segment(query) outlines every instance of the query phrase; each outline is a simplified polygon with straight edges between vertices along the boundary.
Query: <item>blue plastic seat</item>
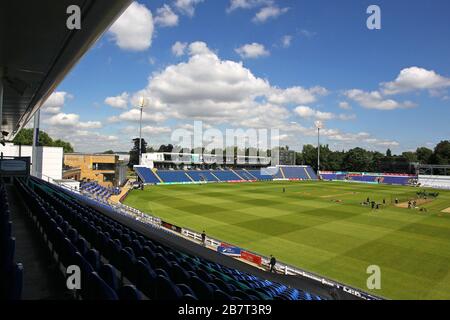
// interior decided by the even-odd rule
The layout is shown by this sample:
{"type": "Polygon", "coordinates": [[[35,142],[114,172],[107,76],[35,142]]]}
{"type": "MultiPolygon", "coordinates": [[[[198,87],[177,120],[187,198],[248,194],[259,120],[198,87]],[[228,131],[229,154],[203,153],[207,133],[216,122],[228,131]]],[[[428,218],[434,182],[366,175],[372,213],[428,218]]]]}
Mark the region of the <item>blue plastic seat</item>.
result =
{"type": "Polygon", "coordinates": [[[174,284],[168,279],[166,277],[158,275],[156,279],[156,296],[158,300],[180,300],[183,296],[182,291],[174,284]]]}
{"type": "Polygon", "coordinates": [[[101,263],[100,257],[97,250],[93,249],[89,249],[91,250],[88,250],[85,256],[86,259],[95,271],[98,271],[100,267],[101,263]]]}
{"type": "Polygon", "coordinates": [[[156,281],[157,275],[154,270],[153,270],[141,260],[138,260],[136,264],[136,271],[135,269],[136,277],[136,286],[147,296],[152,299],[154,299],[156,295],[156,281]]]}
{"type": "Polygon", "coordinates": [[[9,300],[19,300],[21,299],[23,283],[23,265],[20,263],[16,263],[12,268],[8,277],[4,280],[8,281],[8,287],[6,297],[9,300]]]}
{"type": "Polygon", "coordinates": [[[143,296],[139,290],[137,290],[135,286],[131,285],[126,285],[119,288],[118,292],[118,296],[120,300],[131,301],[136,301],[143,300],[143,296]]]}
{"type": "Polygon", "coordinates": [[[171,266],[170,262],[162,255],[163,254],[157,253],[154,262],[154,264],[156,268],[160,268],[164,270],[170,270],[171,266]]]}
{"type": "Polygon", "coordinates": [[[214,300],[221,301],[231,301],[232,299],[232,297],[228,294],[221,290],[217,290],[215,291],[214,292],[214,300]]]}
{"type": "Polygon", "coordinates": [[[107,284],[96,272],[91,272],[88,277],[88,285],[85,294],[84,298],[87,300],[118,300],[118,297],[115,291],[110,287],[107,284]]]}
{"type": "Polygon", "coordinates": [[[76,242],[76,246],[78,250],[82,256],[85,256],[89,248],[88,244],[86,240],[80,237],[76,242]]]}
{"type": "Polygon", "coordinates": [[[190,295],[194,297],[196,297],[195,293],[194,292],[187,284],[181,283],[182,284],[177,284],[177,286],[182,292],[184,296],[186,295],[190,295]]]}
{"type": "Polygon", "coordinates": [[[102,266],[101,266],[98,272],[98,275],[107,283],[109,287],[116,291],[119,289],[119,280],[116,269],[111,265],[110,264],[106,264],[102,266]]]}
{"type": "Polygon", "coordinates": [[[133,252],[131,248],[127,247],[128,248],[123,248],[120,252],[119,263],[118,267],[121,273],[122,277],[125,276],[131,281],[136,279],[132,279],[135,277],[134,269],[136,261],[136,259],[133,252]]]}
{"type": "Polygon", "coordinates": [[[196,295],[200,300],[213,300],[213,291],[210,285],[198,277],[192,277],[190,281],[190,284],[192,289],[196,295]]]}
{"type": "Polygon", "coordinates": [[[189,273],[180,266],[177,264],[173,264],[171,267],[170,272],[171,278],[174,282],[178,284],[181,283],[189,283],[191,277],[189,273]]]}
{"type": "Polygon", "coordinates": [[[137,240],[133,240],[131,246],[135,254],[135,256],[142,256],[143,248],[139,241],[137,240]]]}

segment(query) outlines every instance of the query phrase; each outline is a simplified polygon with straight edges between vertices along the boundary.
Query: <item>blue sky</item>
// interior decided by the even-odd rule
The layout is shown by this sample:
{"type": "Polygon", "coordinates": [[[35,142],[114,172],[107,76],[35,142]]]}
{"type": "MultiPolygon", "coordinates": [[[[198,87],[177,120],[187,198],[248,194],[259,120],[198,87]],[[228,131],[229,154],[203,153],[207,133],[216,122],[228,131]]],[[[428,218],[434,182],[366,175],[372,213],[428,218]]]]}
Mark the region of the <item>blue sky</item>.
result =
{"type": "Polygon", "coordinates": [[[219,0],[143,0],[133,3],[82,59],[42,108],[42,127],[53,136],[71,141],[78,151],[128,151],[131,147],[130,140],[138,135],[138,112],[134,107],[143,95],[147,100],[144,118],[144,138],[152,145],[171,142],[171,134],[177,129],[191,130],[194,120],[203,120],[205,128],[216,128],[223,131],[228,128],[275,128],[280,130],[281,145],[287,144],[296,149],[307,143],[315,143],[314,121],[321,120],[324,125],[322,140],[334,149],[347,149],[358,146],[383,151],[389,147],[396,152],[412,150],[419,146],[431,146],[443,139],[449,139],[450,99],[450,2],[445,0],[419,1],[379,1],[219,0]],[[366,8],[373,3],[381,8],[381,30],[368,30],[366,8]]]}

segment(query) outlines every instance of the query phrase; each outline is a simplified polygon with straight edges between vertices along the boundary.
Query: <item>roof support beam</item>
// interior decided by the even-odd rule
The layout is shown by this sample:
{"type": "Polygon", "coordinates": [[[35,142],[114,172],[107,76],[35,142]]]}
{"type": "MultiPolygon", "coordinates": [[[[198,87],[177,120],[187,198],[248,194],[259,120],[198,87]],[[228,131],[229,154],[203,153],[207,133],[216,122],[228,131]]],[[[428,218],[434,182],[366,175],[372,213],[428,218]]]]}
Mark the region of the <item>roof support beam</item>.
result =
{"type": "Polygon", "coordinates": [[[3,117],[3,69],[0,65],[0,128],[2,123],[3,117]]]}

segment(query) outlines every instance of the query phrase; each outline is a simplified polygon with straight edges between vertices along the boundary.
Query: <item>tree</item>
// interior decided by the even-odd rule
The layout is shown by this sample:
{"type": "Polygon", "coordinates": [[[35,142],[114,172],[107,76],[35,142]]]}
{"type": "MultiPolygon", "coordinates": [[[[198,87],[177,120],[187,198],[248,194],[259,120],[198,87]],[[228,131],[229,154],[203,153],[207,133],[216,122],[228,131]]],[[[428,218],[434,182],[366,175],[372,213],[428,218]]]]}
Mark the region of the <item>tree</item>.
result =
{"type": "Polygon", "coordinates": [[[433,156],[434,163],[437,164],[444,165],[448,165],[450,162],[450,141],[441,141],[435,148],[433,156]]]}
{"type": "Polygon", "coordinates": [[[372,155],[367,151],[363,149],[358,147],[350,150],[347,152],[344,158],[344,163],[343,165],[344,169],[348,171],[365,172],[370,170],[370,164],[372,160],[372,155]]]}
{"type": "Polygon", "coordinates": [[[104,152],[102,153],[104,154],[114,154],[114,151],[112,150],[108,150],[104,152]]]}
{"type": "Polygon", "coordinates": [[[65,154],[66,153],[73,153],[74,151],[72,145],[68,142],[63,141],[59,139],[53,142],[53,146],[56,147],[62,147],[65,154]]]}
{"type": "Polygon", "coordinates": [[[303,160],[306,165],[310,165],[315,170],[317,170],[317,148],[316,148],[313,146],[308,144],[303,146],[302,154],[303,160]]]}
{"type": "MultiPolygon", "coordinates": [[[[62,147],[65,153],[73,153],[74,151],[72,145],[68,142],[58,139],[54,141],[46,132],[40,130],[39,135],[39,146],[56,147],[62,147]]],[[[13,143],[17,145],[33,145],[33,129],[29,128],[25,128],[20,131],[13,140],[13,143]]]]}
{"type": "Polygon", "coordinates": [[[142,145],[140,146],[140,138],[136,138],[132,140],[133,142],[133,147],[131,151],[130,152],[130,157],[129,166],[131,169],[135,165],[139,165],[139,161],[140,155],[145,152],[146,152],[147,148],[147,143],[144,138],[143,140],[142,138],[142,145]],[[141,154],[140,153],[139,155],[139,150],[141,150],[141,154]]]}
{"type": "Polygon", "coordinates": [[[414,152],[404,152],[403,151],[402,156],[405,158],[410,162],[418,162],[418,158],[416,153],[414,152]]]}
{"type": "Polygon", "coordinates": [[[386,154],[387,157],[392,157],[392,151],[389,149],[387,149],[386,154]]]}
{"type": "Polygon", "coordinates": [[[419,147],[418,149],[417,147],[416,153],[418,161],[422,164],[429,164],[431,160],[433,153],[434,152],[430,149],[425,147],[419,147]]]}
{"type": "Polygon", "coordinates": [[[173,151],[174,147],[172,144],[168,144],[167,146],[165,145],[161,145],[158,151],[159,152],[167,153],[171,153],[173,151]]]}

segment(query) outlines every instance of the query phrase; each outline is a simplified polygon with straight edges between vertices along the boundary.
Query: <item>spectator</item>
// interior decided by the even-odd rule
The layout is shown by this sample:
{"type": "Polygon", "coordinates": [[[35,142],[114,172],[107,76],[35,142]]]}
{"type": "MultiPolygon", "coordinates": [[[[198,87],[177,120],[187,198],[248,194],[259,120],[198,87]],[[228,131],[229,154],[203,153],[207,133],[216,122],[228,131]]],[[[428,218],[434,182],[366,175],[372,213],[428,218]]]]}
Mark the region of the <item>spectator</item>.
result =
{"type": "Polygon", "coordinates": [[[201,235],[202,241],[202,245],[205,246],[206,246],[206,234],[204,230],[201,235]]]}
{"type": "Polygon", "coordinates": [[[275,270],[275,266],[277,262],[275,257],[272,255],[270,255],[271,259],[270,260],[270,272],[276,272],[275,270]]]}

